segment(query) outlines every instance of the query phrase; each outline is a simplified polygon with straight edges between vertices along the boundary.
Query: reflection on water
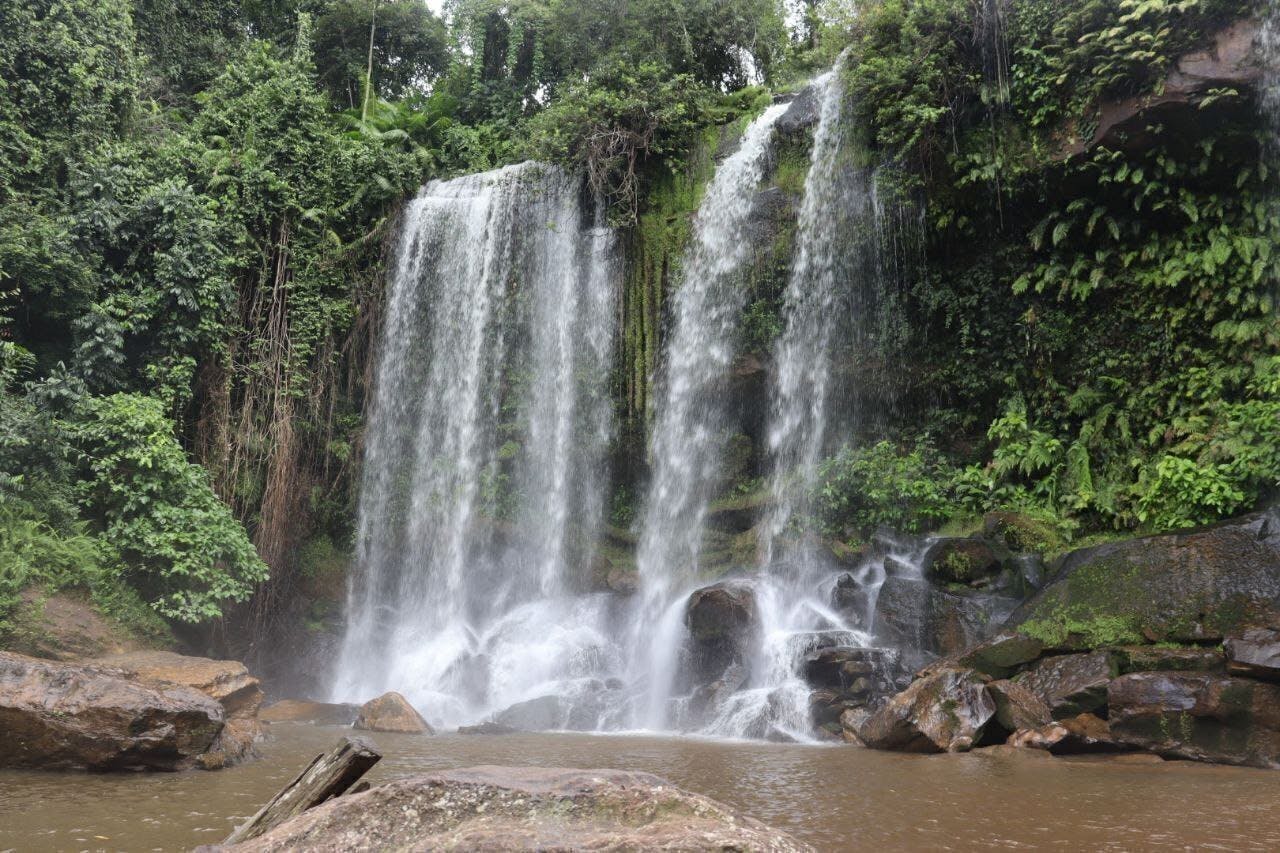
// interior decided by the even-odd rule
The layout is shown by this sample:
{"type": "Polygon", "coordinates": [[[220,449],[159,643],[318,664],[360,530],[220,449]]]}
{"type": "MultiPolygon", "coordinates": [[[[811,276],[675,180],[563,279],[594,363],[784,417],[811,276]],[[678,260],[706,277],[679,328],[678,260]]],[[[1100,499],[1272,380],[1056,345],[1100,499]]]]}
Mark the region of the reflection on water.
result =
{"type": "MultiPolygon", "coordinates": [[[[1178,849],[1280,850],[1280,773],[1177,763],[1160,764],[1061,760],[1034,753],[912,756],[836,747],[714,742],[659,737],[533,734],[502,736],[374,736],[386,756],[369,778],[375,780],[452,767],[493,764],[621,768],[652,772],[786,830],[824,850],[1016,849],[1113,850],[1178,849]]],[[[110,776],[0,771],[0,850],[178,850],[221,839],[345,730],[278,723],[260,761],[222,772],[110,776]]]]}

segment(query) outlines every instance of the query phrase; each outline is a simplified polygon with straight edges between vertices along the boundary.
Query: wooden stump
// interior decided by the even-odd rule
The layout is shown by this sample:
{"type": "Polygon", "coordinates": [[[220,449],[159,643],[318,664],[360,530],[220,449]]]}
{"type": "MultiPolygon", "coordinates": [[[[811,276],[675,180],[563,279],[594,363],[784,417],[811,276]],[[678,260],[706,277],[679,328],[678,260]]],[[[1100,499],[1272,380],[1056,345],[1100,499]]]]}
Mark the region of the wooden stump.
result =
{"type": "Polygon", "coordinates": [[[318,756],[289,784],[282,789],[248,821],[237,828],[222,844],[229,845],[243,842],[261,835],[283,822],[345,792],[381,759],[381,755],[371,741],[360,737],[345,736],[327,752],[318,756]]]}

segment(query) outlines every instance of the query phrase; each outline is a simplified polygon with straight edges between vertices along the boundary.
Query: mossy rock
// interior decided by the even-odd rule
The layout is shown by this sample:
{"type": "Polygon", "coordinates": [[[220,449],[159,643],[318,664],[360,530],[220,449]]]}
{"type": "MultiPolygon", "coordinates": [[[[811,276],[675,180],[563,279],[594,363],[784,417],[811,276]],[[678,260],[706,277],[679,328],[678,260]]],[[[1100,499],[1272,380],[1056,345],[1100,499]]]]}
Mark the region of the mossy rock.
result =
{"type": "Polygon", "coordinates": [[[1161,642],[1190,643],[1217,642],[1234,631],[1253,626],[1280,624],[1280,511],[1279,507],[1195,531],[1133,539],[1075,551],[1063,557],[1052,584],[1016,611],[1009,623],[1052,647],[1067,650],[1161,642]]]}

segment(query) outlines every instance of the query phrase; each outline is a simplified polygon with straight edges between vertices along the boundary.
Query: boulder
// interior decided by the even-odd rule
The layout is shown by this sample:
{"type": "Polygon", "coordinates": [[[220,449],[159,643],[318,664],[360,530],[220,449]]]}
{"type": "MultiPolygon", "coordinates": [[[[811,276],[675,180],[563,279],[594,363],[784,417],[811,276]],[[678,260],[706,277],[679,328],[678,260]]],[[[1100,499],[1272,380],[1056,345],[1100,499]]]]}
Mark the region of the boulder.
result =
{"type": "Polygon", "coordinates": [[[369,701],[360,707],[353,725],[355,729],[378,732],[413,734],[434,734],[433,729],[400,693],[392,691],[369,701]]]}
{"type": "Polygon", "coordinates": [[[1063,719],[1087,712],[1094,712],[1106,707],[1108,685],[1117,672],[1110,652],[1100,651],[1084,654],[1059,655],[1040,660],[1013,679],[1039,697],[1049,708],[1054,719],[1063,719]]]}
{"type": "Polygon", "coordinates": [[[729,665],[718,680],[697,687],[691,694],[688,711],[692,718],[691,722],[706,721],[714,717],[734,693],[741,689],[747,683],[748,673],[745,667],[737,663],[729,665]]]}
{"type": "Polygon", "coordinates": [[[995,704],[980,675],[972,670],[947,669],[919,679],[873,714],[856,733],[869,748],[913,752],[944,752],[967,751],[977,743],[984,727],[995,714],[995,704]]]}
{"type": "Polygon", "coordinates": [[[1212,643],[1254,627],[1280,628],[1280,506],[1200,530],[1116,542],[1073,552],[1063,558],[1053,582],[1013,614],[1009,623],[1059,649],[1074,650],[1149,642],[1212,643]]]}
{"type": "Polygon", "coordinates": [[[1007,732],[1015,732],[1025,729],[1037,729],[1047,725],[1053,720],[1047,704],[1037,695],[1019,683],[1008,680],[992,681],[987,687],[995,706],[995,721],[1007,732]]]}
{"type": "Polygon", "coordinates": [[[1238,636],[1228,638],[1224,644],[1228,672],[1232,674],[1280,682],[1280,631],[1260,628],[1245,631],[1238,636]]]}
{"type": "Polygon", "coordinates": [[[930,545],[923,558],[923,568],[928,577],[945,583],[970,584],[993,577],[1001,572],[1003,561],[990,542],[975,538],[939,538],[930,545]]]}
{"type": "Polygon", "coordinates": [[[754,588],[748,583],[730,580],[697,590],[690,595],[686,609],[684,621],[689,633],[691,679],[694,685],[706,684],[718,679],[732,664],[748,665],[759,639],[760,624],[754,588]]]}
{"type": "Polygon", "coordinates": [[[1166,757],[1280,769],[1280,685],[1203,673],[1174,673],[1148,672],[1127,674],[1112,681],[1108,693],[1110,735],[1118,743],[1149,751],[1166,757]]]}
{"type": "Polygon", "coordinates": [[[96,665],[59,663],[0,652],[0,761],[0,766],[48,769],[129,770],[180,770],[195,767],[217,768],[228,762],[219,739],[226,723],[224,707],[204,693],[186,686],[143,684],[126,671],[96,665]]]}
{"type": "Polygon", "coordinates": [[[844,692],[883,694],[894,692],[895,676],[899,666],[899,657],[896,650],[839,646],[819,650],[805,659],[803,671],[807,683],[814,688],[826,688],[844,692]]]}
{"type": "Polygon", "coordinates": [[[120,669],[138,682],[158,687],[183,686],[198,690],[221,704],[224,710],[226,721],[214,748],[200,760],[207,770],[232,765],[256,756],[255,744],[264,736],[258,715],[263,695],[258,681],[241,662],[180,655],[172,652],[151,650],[128,652],[86,662],[120,669]]]}
{"type": "Polygon", "coordinates": [[[352,704],[340,704],[292,700],[281,700],[262,709],[259,713],[259,719],[265,722],[295,722],[322,725],[349,726],[354,723],[360,712],[360,706],[352,704]]]}
{"type": "Polygon", "coordinates": [[[864,707],[856,707],[844,710],[839,719],[841,730],[841,738],[847,743],[865,747],[864,743],[858,733],[872,715],[871,711],[864,707]]]}
{"type": "Polygon", "coordinates": [[[470,726],[462,726],[457,729],[457,733],[461,735],[503,735],[519,733],[519,729],[490,721],[486,721],[476,725],[470,726]]]}
{"type": "Polygon", "coordinates": [[[547,731],[566,729],[569,712],[568,703],[559,696],[548,695],[517,703],[498,713],[492,722],[505,728],[518,731],[547,731]]]}
{"type": "Polygon", "coordinates": [[[226,848],[241,851],[311,851],[440,850],[724,850],[796,853],[812,848],[705,797],[683,791],[662,778],[643,773],[612,770],[476,767],[400,779],[328,801],[245,843],[226,848]]]}

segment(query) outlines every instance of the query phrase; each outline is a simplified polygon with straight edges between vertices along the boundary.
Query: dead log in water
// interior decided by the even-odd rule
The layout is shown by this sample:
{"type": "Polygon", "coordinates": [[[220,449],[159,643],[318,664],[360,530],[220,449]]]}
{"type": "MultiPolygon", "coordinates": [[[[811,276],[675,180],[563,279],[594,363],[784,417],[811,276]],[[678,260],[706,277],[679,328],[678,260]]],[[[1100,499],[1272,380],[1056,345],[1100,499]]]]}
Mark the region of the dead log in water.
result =
{"type": "Polygon", "coordinates": [[[346,792],[370,769],[380,760],[381,755],[371,741],[361,737],[345,736],[327,752],[318,756],[290,783],[282,789],[248,821],[237,828],[222,844],[229,845],[239,843],[260,836],[281,823],[346,792]]]}

